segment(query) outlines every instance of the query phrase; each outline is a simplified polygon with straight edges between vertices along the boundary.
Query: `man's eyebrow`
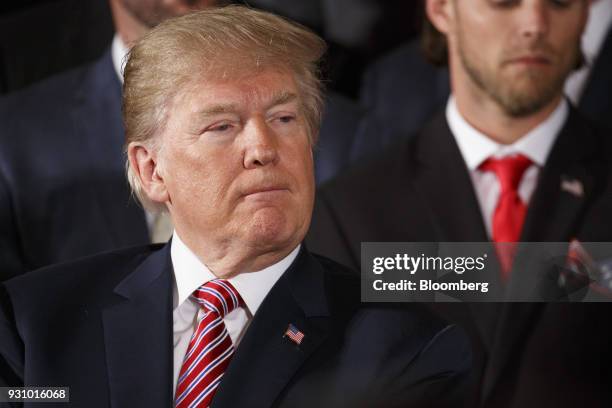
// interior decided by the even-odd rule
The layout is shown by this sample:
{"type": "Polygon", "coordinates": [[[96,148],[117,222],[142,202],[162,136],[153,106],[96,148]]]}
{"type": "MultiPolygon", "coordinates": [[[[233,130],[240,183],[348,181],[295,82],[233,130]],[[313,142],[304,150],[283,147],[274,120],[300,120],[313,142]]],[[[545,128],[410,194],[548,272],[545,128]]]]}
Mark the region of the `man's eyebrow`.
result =
{"type": "Polygon", "coordinates": [[[273,97],[272,101],[268,104],[267,109],[269,109],[276,106],[285,104],[291,102],[298,99],[298,95],[292,92],[282,92],[277,95],[273,97]]]}
{"type": "MultiPolygon", "coordinates": [[[[213,105],[204,109],[197,111],[196,115],[200,117],[204,117],[211,116],[219,114],[228,113],[234,113],[238,111],[238,106],[230,103],[231,104],[221,104],[213,105]]],[[[275,106],[282,105],[291,102],[298,99],[297,93],[289,92],[281,92],[273,97],[271,102],[268,104],[266,109],[269,109],[275,106]]]]}
{"type": "Polygon", "coordinates": [[[228,113],[232,113],[236,112],[238,108],[235,104],[216,104],[196,112],[197,116],[203,116],[203,117],[216,115],[217,114],[228,113]]]}

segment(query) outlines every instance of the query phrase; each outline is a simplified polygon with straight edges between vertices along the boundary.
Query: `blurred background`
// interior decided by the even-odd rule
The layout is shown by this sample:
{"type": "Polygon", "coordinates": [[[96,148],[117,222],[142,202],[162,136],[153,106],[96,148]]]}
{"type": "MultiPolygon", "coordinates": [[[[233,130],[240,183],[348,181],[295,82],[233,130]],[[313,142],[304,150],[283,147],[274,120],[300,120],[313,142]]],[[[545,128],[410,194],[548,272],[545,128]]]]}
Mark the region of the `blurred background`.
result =
{"type": "MultiPolygon", "coordinates": [[[[108,0],[23,0],[19,2],[5,2],[0,7],[0,93],[7,93],[24,87],[54,74],[96,59],[108,48],[113,38],[114,28],[108,0]]],[[[324,68],[329,88],[348,97],[357,98],[359,91],[361,77],[366,66],[378,57],[417,36],[420,29],[421,13],[421,1],[383,0],[251,0],[246,2],[232,1],[275,12],[286,16],[311,28],[328,41],[329,49],[324,68]]]]}

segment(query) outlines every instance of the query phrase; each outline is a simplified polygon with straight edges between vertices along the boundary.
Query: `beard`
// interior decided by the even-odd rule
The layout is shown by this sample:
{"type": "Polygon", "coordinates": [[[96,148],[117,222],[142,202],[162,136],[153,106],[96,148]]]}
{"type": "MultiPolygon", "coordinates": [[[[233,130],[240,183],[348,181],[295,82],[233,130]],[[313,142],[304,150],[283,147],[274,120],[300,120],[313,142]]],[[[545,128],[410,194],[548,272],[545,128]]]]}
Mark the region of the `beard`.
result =
{"type": "Polygon", "coordinates": [[[579,41],[564,55],[555,52],[550,45],[538,40],[526,47],[504,53],[499,63],[492,69],[478,59],[465,43],[463,37],[458,35],[458,54],[465,71],[473,83],[500,106],[510,117],[520,118],[536,113],[557,98],[562,91],[566,79],[573,70],[580,65],[581,55],[579,41]],[[534,55],[543,56],[548,62],[548,68],[535,66],[515,67],[509,62],[514,58],[523,55],[534,55]]]}

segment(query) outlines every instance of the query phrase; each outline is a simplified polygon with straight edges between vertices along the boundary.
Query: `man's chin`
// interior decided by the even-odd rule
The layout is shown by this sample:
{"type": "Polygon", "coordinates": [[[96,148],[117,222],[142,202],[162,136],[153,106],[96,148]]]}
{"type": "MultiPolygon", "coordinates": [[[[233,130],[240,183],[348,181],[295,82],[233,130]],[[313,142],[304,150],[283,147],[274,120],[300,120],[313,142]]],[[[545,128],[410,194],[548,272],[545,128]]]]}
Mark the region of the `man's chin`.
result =
{"type": "Polygon", "coordinates": [[[542,82],[537,83],[528,80],[528,83],[520,82],[514,83],[511,89],[502,90],[495,98],[498,102],[510,116],[517,117],[521,117],[528,116],[539,111],[550,103],[556,97],[551,88],[542,82]]]}
{"type": "Polygon", "coordinates": [[[515,97],[505,101],[504,108],[508,115],[517,118],[527,117],[541,111],[550,101],[550,99],[545,99],[537,97],[530,97],[530,95],[522,95],[519,97],[515,97]]]}
{"type": "Polygon", "coordinates": [[[280,247],[287,244],[294,235],[291,227],[290,227],[288,218],[283,211],[281,211],[276,208],[263,208],[254,213],[244,224],[242,227],[244,233],[253,247],[262,248],[262,249],[280,247]]]}

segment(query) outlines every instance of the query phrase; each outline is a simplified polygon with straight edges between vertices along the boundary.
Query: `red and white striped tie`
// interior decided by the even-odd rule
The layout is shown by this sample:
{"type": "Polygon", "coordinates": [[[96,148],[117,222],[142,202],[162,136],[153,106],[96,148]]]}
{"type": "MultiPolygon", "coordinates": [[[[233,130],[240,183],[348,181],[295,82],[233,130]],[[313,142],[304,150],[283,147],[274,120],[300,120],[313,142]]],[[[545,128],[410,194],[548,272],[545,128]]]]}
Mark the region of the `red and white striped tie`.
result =
{"type": "Polygon", "coordinates": [[[176,389],[175,404],[176,408],[208,407],[234,352],[233,344],[223,321],[224,316],[243,304],[241,297],[234,287],[227,280],[215,279],[198,288],[192,295],[192,299],[199,303],[205,313],[199,321],[196,329],[190,341],[180,372],[176,389]]]}

